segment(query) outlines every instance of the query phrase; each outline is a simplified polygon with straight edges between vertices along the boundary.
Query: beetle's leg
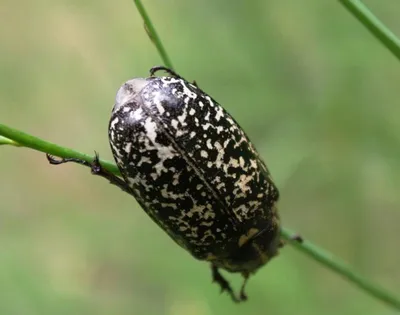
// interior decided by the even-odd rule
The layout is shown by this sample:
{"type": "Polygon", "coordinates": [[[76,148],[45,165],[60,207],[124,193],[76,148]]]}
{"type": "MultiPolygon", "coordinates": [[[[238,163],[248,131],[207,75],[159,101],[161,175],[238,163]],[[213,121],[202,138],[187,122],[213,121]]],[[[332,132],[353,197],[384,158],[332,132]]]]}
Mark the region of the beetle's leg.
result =
{"type": "Polygon", "coordinates": [[[211,264],[212,274],[213,282],[215,282],[219,284],[221,289],[221,293],[226,290],[231,297],[234,302],[240,302],[241,300],[237,298],[237,297],[234,293],[229,283],[221,274],[218,269],[218,267],[213,264],[211,264]]]}
{"type": "Polygon", "coordinates": [[[74,162],[78,163],[82,165],[89,166],[90,168],[90,163],[84,160],[82,160],[74,158],[62,158],[58,159],[55,157],[47,153],[46,152],[46,157],[49,163],[53,165],[57,165],[69,162],[74,162]]]}
{"type": "Polygon", "coordinates": [[[118,187],[127,193],[132,194],[131,188],[127,185],[125,181],[121,178],[104,169],[101,165],[99,161],[99,155],[95,152],[95,157],[92,163],[79,159],[75,158],[64,158],[58,159],[48,154],[45,154],[50,164],[56,165],[63,164],[68,162],[72,162],[80,164],[86,166],[90,167],[93,175],[101,176],[106,179],[112,184],[118,187]]]}
{"type": "Polygon", "coordinates": [[[246,301],[248,298],[245,292],[245,288],[249,278],[249,273],[245,272],[243,273],[242,274],[242,275],[244,278],[243,284],[242,284],[240,292],[240,297],[241,301],[246,301]]]}
{"type": "Polygon", "coordinates": [[[171,69],[164,66],[155,66],[150,69],[150,76],[154,76],[157,71],[161,71],[162,70],[179,79],[183,79],[182,80],[184,79],[174,71],[171,69]]]}
{"type": "MultiPolygon", "coordinates": [[[[296,234],[292,236],[291,235],[290,240],[295,241],[299,243],[303,243],[304,240],[303,239],[300,235],[296,234]]],[[[281,239],[279,244],[279,248],[281,248],[287,244],[287,241],[286,241],[282,239],[281,239]]]]}
{"type": "MultiPolygon", "coordinates": [[[[184,80],[184,78],[183,78],[174,71],[171,69],[164,66],[155,66],[150,69],[150,75],[151,77],[154,76],[157,71],[161,71],[161,70],[165,71],[174,77],[180,79],[184,80]]],[[[198,88],[198,85],[196,81],[194,80],[191,84],[198,88]]]]}

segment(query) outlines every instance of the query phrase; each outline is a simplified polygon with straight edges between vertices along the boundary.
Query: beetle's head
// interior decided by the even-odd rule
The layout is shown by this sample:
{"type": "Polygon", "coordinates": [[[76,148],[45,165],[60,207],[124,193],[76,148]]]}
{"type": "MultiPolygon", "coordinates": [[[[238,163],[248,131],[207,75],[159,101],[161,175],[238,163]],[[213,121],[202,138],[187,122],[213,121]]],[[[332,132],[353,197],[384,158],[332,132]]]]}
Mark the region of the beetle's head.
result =
{"type": "Polygon", "coordinates": [[[266,264],[270,259],[277,255],[280,241],[280,233],[278,226],[275,228],[271,227],[260,230],[254,229],[250,229],[248,234],[246,236],[242,236],[239,240],[239,246],[227,259],[230,265],[234,265],[236,270],[231,270],[249,274],[254,272],[259,268],[266,264]],[[246,239],[241,245],[241,240],[246,239]],[[250,233],[250,237],[246,238],[250,233]]]}
{"type": "Polygon", "coordinates": [[[240,272],[248,275],[255,272],[259,268],[266,264],[270,259],[277,255],[280,244],[280,230],[279,219],[277,218],[265,223],[262,228],[250,227],[247,232],[240,236],[234,248],[230,250],[230,254],[222,258],[212,261],[216,266],[232,272],[240,272]]]}

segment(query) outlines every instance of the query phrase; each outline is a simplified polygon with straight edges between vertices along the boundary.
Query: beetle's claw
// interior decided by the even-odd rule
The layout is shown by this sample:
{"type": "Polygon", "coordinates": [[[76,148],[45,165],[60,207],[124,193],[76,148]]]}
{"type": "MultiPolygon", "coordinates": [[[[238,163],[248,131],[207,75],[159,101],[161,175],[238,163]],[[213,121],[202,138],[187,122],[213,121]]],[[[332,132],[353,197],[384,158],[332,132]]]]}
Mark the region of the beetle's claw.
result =
{"type": "Polygon", "coordinates": [[[92,163],[87,162],[87,161],[75,158],[61,158],[57,157],[57,158],[50,154],[46,153],[46,157],[49,163],[53,165],[58,165],[70,162],[74,162],[83,165],[88,166],[90,167],[92,163]]]}
{"type": "Polygon", "coordinates": [[[60,164],[65,163],[64,158],[57,158],[54,156],[47,153],[46,152],[46,157],[49,163],[53,165],[57,165],[60,164]]]}
{"type": "Polygon", "coordinates": [[[171,69],[167,67],[163,66],[155,66],[150,69],[150,77],[152,77],[156,74],[155,73],[162,70],[166,72],[172,76],[179,79],[184,79],[174,71],[171,69]]]}

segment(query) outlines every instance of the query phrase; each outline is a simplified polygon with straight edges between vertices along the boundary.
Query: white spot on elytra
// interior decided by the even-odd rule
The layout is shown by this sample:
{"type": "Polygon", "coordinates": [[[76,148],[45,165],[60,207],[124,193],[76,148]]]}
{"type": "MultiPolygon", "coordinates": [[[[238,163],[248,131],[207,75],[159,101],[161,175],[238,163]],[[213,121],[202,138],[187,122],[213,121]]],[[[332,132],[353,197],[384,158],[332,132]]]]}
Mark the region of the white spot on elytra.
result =
{"type": "Polygon", "coordinates": [[[175,135],[177,137],[179,137],[185,134],[186,133],[188,132],[186,130],[178,129],[175,135]]]}
{"type": "Polygon", "coordinates": [[[175,149],[171,146],[157,146],[157,155],[160,160],[160,161],[152,167],[155,169],[157,175],[160,175],[164,170],[164,172],[168,172],[168,170],[164,165],[165,160],[169,159],[175,156],[177,154],[176,153],[175,149]]]}
{"type": "Polygon", "coordinates": [[[203,125],[203,129],[206,130],[208,130],[210,126],[211,128],[212,124],[208,123],[207,123],[203,125]]]}
{"type": "Polygon", "coordinates": [[[160,115],[163,115],[165,111],[165,109],[162,105],[162,103],[166,98],[165,94],[160,92],[161,91],[157,91],[153,93],[153,101],[157,108],[157,111],[158,109],[160,115]]]}
{"type": "Polygon", "coordinates": [[[179,122],[177,120],[173,119],[171,121],[172,128],[173,127],[176,129],[178,129],[178,124],[179,122]]]}
{"type": "Polygon", "coordinates": [[[123,149],[126,153],[129,153],[130,152],[132,147],[132,143],[130,142],[128,142],[123,149]]]}
{"type": "Polygon", "coordinates": [[[150,117],[149,117],[145,120],[144,129],[145,127],[147,137],[148,137],[153,144],[156,144],[156,138],[157,134],[156,129],[157,131],[157,126],[155,122],[154,123],[150,117]]]}
{"type": "Polygon", "coordinates": [[[185,111],[184,110],[183,114],[177,117],[179,121],[183,126],[187,125],[186,121],[185,121],[187,116],[187,112],[185,111]]]}
{"type": "Polygon", "coordinates": [[[114,129],[115,127],[115,123],[116,125],[119,121],[119,119],[117,116],[115,119],[111,121],[110,128],[110,129],[114,129]]]}
{"type": "Polygon", "coordinates": [[[209,139],[206,141],[206,145],[208,149],[213,149],[213,147],[211,143],[211,139],[209,139]]]}
{"type": "Polygon", "coordinates": [[[203,151],[202,149],[200,153],[201,157],[206,158],[208,157],[208,152],[204,150],[203,151]]]}
{"type": "Polygon", "coordinates": [[[130,113],[130,117],[134,120],[140,120],[143,116],[142,117],[143,109],[141,108],[139,108],[133,112],[130,113]]]}
{"type": "Polygon", "coordinates": [[[141,156],[141,158],[139,162],[138,161],[137,166],[139,166],[139,167],[144,163],[151,163],[151,159],[150,158],[145,156],[141,156]]]}
{"type": "Polygon", "coordinates": [[[238,160],[231,157],[229,162],[229,166],[230,165],[235,168],[238,168],[239,167],[239,163],[238,160]]]}
{"type": "Polygon", "coordinates": [[[241,168],[244,168],[245,164],[245,162],[242,156],[240,156],[239,159],[239,163],[241,168]]]}
{"type": "Polygon", "coordinates": [[[218,107],[218,108],[215,118],[218,122],[222,116],[223,118],[223,112],[222,107],[218,107]]]}
{"type": "Polygon", "coordinates": [[[224,154],[225,153],[223,148],[219,142],[217,140],[215,143],[215,147],[218,151],[218,153],[215,163],[216,161],[216,167],[219,168],[221,167],[223,161],[222,161],[224,154]]]}
{"type": "Polygon", "coordinates": [[[211,107],[214,107],[214,104],[209,96],[204,97],[207,99],[211,107]]]}
{"type": "Polygon", "coordinates": [[[251,176],[241,175],[237,183],[241,191],[244,193],[251,190],[249,186],[247,184],[254,178],[251,176]]]}

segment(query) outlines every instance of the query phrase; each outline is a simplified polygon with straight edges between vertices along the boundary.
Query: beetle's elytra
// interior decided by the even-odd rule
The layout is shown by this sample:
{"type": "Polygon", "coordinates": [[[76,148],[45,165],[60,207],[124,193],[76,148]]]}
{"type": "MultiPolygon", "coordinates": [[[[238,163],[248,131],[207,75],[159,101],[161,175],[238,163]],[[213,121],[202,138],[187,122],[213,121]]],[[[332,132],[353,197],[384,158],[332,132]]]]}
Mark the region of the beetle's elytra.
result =
{"type": "Polygon", "coordinates": [[[188,82],[172,71],[163,67],[154,67],[149,78],[134,78],[123,84],[117,94],[109,125],[109,139],[113,155],[123,178],[117,177],[102,169],[96,157],[92,164],[74,159],[56,160],[49,156],[50,162],[54,164],[72,161],[91,166],[93,173],[107,178],[112,183],[134,196],[144,210],[172,239],[196,258],[210,262],[212,267],[213,279],[237,301],[245,300],[244,286],[248,277],[277,254],[280,243],[280,222],[276,205],[279,195],[267,168],[242,128],[218,103],[194,84],[188,82]],[[239,298],[234,294],[229,284],[219,272],[218,268],[241,273],[245,278],[239,298]],[[155,78],[154,73],[159,70],[166,70],[171,76],[155,78]]]}

